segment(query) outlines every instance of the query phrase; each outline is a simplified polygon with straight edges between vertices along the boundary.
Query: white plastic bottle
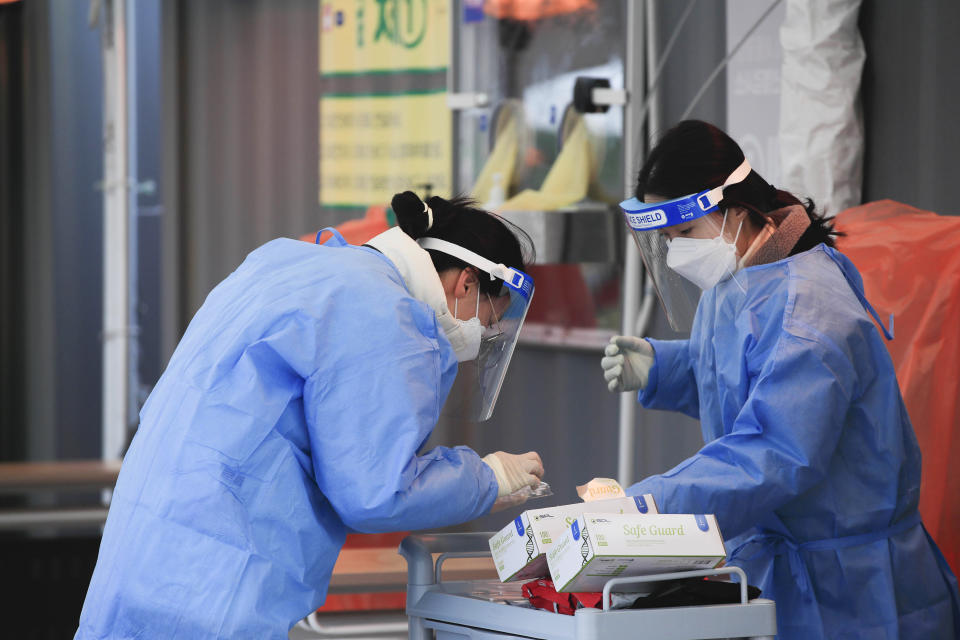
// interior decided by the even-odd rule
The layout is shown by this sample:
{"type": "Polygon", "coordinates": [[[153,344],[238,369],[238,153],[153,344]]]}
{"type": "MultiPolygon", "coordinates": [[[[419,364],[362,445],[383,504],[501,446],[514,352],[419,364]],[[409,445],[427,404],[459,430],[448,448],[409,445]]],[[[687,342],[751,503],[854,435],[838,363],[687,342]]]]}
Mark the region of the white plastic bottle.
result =
{"type": "Polygon", "coordinates": [[[483,206],[486,210],[493,210],[502,205],[506,198],[505,190],[502,181],[503,175],[499,172],[493,174],[492,179],[492,183],[489,191],[488,200],[483,206]]]}

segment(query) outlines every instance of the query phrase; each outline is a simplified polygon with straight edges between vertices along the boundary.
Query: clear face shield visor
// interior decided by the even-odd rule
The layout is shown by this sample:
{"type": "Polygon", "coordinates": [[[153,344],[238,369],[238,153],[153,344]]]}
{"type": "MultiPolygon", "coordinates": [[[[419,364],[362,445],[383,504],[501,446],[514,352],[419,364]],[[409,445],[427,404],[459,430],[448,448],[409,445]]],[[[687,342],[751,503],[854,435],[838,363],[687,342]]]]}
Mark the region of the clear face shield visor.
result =
{"type": "Polygon", "coordinates": [[[729,242],[733,241],[738,230],[722,217],[709,215],[719,211],[718,203],[724,198],[723,193],[726,188],[745,179],[752,169],[746,159],[719,187],[665,201],[646,203],[634,198],[621,202],[620,206],[639,249],[647,271],[653,281],[659,298],[672,328],[679,332],[687,332],[692,328],[693,320],[702,291],[700,287],[667,264],[671,241],[678,238],[707,239],[725,238],[729,242]]]}
{"type": "Polygon", "coordinates": [[[502,281],[501,295],[489,298],[494,313],[490,325],[484,329],[477,358],[471,363],[476,369],[476,383],[473,387],[474,396],[469,403],[471,420],[484,421],[491,417],[507,370],[534,293],[534,281],[529,275],[501,264],[497,264],[461,246],[437,238],[423,237],[417,241],[425,249],[439,251],[460,259],[487,274],[491,280],[498,279],[502,281]]]}

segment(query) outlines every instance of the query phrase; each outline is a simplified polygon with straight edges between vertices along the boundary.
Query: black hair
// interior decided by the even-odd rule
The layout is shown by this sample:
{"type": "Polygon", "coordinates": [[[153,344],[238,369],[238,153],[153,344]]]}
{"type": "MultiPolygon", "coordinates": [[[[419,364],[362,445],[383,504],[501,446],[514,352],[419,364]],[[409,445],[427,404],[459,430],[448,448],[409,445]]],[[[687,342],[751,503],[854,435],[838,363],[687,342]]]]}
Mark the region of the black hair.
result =
{"type": "MultiPolygon", "coordinates": [[[[649,154],[638,175],[635,196],[642,201],[645,194],[654,194],[669,199],[720,186],[745,158],[743,151],[731,137],[715,126],[699,120],[684,120],[666,132],[649,154]]],[[[792,255],[808,250],[821,243],[835,247],[834,237],[844,235],[832,229],[832,221],[817,211],[812,199],[801,200],[790,192],[772,186],[752,169],[743,181],[727,188],[718,206],[723,211],[732,206],[744,207],[754,224],[763,227],[766,223],[765,213],[792,205],[804,206],[811,223],[791,251],[792,255]]]]}
{"type": "MultiPolygon", "coordinates": [[[[437,196],[428,197],[426,203],[410,190],[393,196],[391,205],[401,229],[414,240],[424,237],[438,238],[466,248],[497,264],[501,264],[526,272],[526,265],[532,263],[535,257],[533,244],[530,238],[522,229],[498,216],[482,209],[470,198],[458,196],[448,200],[437,196]],[[424,204],[429,206],[432,212],[432,225],[426,210],[424,204]]],[[[471,265],[451,255],[436,250],[428,250],[435,267],[439,273],[451,268],[465,268],[471,265]]],[[[497,295],[501,293],[502,281],[480,275],[479,287],[482,292],[497,295]]]]}

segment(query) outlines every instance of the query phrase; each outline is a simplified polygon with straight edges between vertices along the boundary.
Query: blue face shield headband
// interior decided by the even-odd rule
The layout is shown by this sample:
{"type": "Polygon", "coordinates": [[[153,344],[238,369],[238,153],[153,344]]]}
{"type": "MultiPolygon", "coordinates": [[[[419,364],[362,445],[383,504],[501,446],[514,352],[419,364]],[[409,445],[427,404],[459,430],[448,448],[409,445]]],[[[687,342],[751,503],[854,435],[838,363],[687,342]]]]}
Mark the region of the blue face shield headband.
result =
{"type": "Polygon", "coordinates": [[[745,159],[727,178],[720,186],[666,201],[645,203],[634,197],[619,204],[639,249],[648,274],[653,282],[667,317],[674,330],[684,332],[691,328],[701,292],[699,288],[667,265],[668,243],[667,238],[670,234],[662,231],[666,228],[703,219],[697,226],[702,226],[701,232],[719,235],[722,230],[719,221],[713,226],[704,216],[718,210],[718,203],[724,199],[724,190],[729,186],[742,182],[751,171],[750,165],[745,159]]]}
{"type": "Polygon", "coordinates": [[[649,231],[677,225],[699,218],[718,209],[718,204],[723,198],[723,193],[726,188],[745,179],[752,169],[746,158],[741,165],[731,173],[723,184],[715,188],[661,202],[645,203],[634,197],[620,203],[628,224],[635,231],[649,231]]]}

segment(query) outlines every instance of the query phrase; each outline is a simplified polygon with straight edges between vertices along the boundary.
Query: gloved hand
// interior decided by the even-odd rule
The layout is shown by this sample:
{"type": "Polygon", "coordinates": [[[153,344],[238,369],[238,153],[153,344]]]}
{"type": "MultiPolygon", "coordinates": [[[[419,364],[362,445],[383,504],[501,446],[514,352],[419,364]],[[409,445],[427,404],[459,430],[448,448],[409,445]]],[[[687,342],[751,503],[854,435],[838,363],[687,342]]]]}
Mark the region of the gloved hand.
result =
{"type": "Polygon", "coordinates": [[[511,494],[526,486],[534,487],[539,483],[544,471],[540,456],[535,452],[516,455],[499,451],[481,458],[493,471],[498,484],[498,498],[511,494]]]}
{"type": "Polygon", "coordinates": [[[613,336],[606,348],[601,363],[609,391],[635,391],[645,387],[648,381],[649,372],[654,362],[654,350],[647,340],[631,336],[613,336]]]}

